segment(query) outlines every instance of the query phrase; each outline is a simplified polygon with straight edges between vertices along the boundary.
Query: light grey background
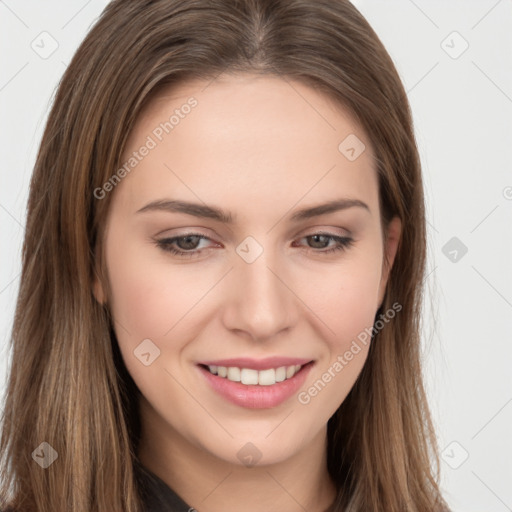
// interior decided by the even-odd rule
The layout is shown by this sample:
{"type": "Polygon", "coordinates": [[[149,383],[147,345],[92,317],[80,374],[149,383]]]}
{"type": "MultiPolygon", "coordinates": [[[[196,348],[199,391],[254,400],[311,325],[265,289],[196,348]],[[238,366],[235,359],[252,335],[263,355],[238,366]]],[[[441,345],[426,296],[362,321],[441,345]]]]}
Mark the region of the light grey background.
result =
{"type": "MultiPolygon", "coordinates": [[[[425,357],[428,389],[442,451],[442,482],[444,493],[455,512],[501,512],[512,509],[512,371],[512,155],[512,0],[493,0],[353,0],[382,39],[395,62],[409,94],[424,171],[429,227],[428,293],[425,310],[425,357]]],[[[54,89],[81,40],[106,4],[107,0],[38,1],[0,0],[0,153],[1,157],[0,194],[0,394],[4,391],[9,357],[8,343],[19,282],[21,248],[29,180],[54,89]]]]}

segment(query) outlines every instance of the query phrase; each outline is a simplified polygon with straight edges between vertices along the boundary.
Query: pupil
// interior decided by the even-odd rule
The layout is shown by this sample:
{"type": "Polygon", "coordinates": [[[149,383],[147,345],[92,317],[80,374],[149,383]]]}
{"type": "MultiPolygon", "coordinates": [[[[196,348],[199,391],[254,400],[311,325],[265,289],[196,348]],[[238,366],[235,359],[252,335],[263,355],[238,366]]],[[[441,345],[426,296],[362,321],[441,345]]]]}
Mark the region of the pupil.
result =
{"type": "Polygon", "coordinates": [[[196,235],[190,235],[192,236],[188,236],[180,238],[177,242],[180,249],[195,249],[197,246],[200,239],[200,237],[196,235]]]}
{"type": "Polygon", "coordinates": [[[318,248],[320,248],[325,247],[325,243],[328,242],[327,237],[326,235],[314,235],[310,237],[312,239],[313,243],[313,247],[318,248]]]}

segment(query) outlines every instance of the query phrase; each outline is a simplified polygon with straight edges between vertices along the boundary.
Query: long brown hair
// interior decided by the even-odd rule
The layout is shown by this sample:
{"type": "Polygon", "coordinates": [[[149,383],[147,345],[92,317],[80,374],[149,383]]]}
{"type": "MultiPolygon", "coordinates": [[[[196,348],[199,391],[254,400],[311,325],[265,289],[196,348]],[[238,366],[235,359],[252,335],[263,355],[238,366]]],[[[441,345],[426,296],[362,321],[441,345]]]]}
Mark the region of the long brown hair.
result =
{"type": "Polygon", "coordinates": [[[193,78],[211,80],[223,72],[256,72],[304,82],[336,100],[354,115],[368,135],[376,155],[383,226],[396,214],[402,221],[402,236],[380,313],[398,302],[403,309],[373,336],[368,359],[351,392],[328,423],[328,469],[338,489],[333,511],[443,511],[446,505],[439,490],[437,448],[422,381],[419,332],[426,245],[424,205],[421,171],[407,98],[393,62],[369,24],[348,0],[114,0],[108,5],[79,48],[60,82],[40,147],[30,187],[21,281],[11,342],[12,356],[1,431],[0,507],[28,512],[141,511],[141,504],[133,468],[140,431],[136,400],[140,394],[124,365],[119,352],[108,307],[97,303],[91,289],[95,268],[104,280],[102,237],[111,194],[99,201],[93,193],[118,170],[126,140],[143,108],[161,88],[193,78]],[[45,458],[57,454],[58,459],[45,470],[33,461],[44,453],[45,458]]]}

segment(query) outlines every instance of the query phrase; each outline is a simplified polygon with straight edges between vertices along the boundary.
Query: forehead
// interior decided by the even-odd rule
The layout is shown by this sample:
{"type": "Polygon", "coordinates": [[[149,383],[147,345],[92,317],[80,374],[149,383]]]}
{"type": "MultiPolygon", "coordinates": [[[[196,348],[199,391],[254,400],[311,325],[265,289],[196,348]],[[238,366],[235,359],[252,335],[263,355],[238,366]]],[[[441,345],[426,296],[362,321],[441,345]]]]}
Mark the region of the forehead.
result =
{"type": "Polygon", "coordinates": [[[223,199],[231,201],[234,206],[247,207],[250,201],[256,201],[261,208],[274,207],[278,198],[288,207],[307,195],[307,199],[325,199],[327,195],[362,196],[367,203],[377,200],[377,182],[372,148],[366,134],[348,111],[332,99],[303,83],[273,76],[244,75],[222,75],[211,81],[196,80],[184,82],[161,91],[146,106],[129,137],[123,157],[125,163],[144,146],[152,147],[116,189],[116,194],[122,193],[133,205],[168,195],[180,195],[217,203],[223,199]],[[345,153],[353,147],[360,154],[355,160],[352,153],[345,153]]]}

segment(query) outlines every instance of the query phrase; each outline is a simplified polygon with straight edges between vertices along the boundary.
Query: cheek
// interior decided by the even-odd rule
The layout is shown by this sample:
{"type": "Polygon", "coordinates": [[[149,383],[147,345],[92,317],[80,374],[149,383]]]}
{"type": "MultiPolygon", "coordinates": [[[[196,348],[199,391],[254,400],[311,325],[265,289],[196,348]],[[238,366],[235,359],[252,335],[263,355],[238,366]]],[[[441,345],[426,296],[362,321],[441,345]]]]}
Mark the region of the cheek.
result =
{"type": "Polygon", "coordinates": [[[298,401],[309,409],[309,404],[317,410],[321,420],[326,421],[341,404],[353,386],[363,367],[367,357],[371,338],[371,331],[378,306],[378,291],[381,274],[380,252],[373,245],[373,250],[365,249],[346,258],[339,265],[325,272],[322,279],[309,280],[310,288],[303,288],[305,295],[309,291],[304,300],[325,326],[322,330],[326,351],[299,396],[298,401]]]}
{"type": "Polygon", "coordinates": [[[111,294],[111,308],[117,340],[126,368],[143,394],[160,400],[161,389],[180,394],[179,386],[174,389],[174,381],[168,372],[175,373],[174,363],[178,361],[177,354],[186,346],[188,323],[187,314],[207,291],[207,286],[183,266],[174,266],[166,263],[166,253],[155,256],[156,248],[149,244],[138,242],[130,242],[128,237],[112,236],[107,247],[106,256],[111,294]],[[168,340],[166,335],[172,337],[171,361],[166,348],[168,340]],[[148,352],[150,360],[148,365],[144,364],[143,356],[148,352]]]}
{"type": "Polygon", "coordinates": [[[171,330],[200,299],[207,291],[208,283],[202,282],[183,266],[167,265],[165,252],[155,257],[156,248],[139,243],[124,243],[113,240],[107,252],[107,262],[109,269],[109,279],[112,293],[111,307],[115,320],[133,337],[138,339],[151,338],[159,339],[171,330]]]}
{"type": "Polygon", "coordinates": [[[381,262],[379,258],[379,251],[374,250],[363,254],[351,256],[338,265],[325,270],[322,276],[318,275],[316,279],[309,276],[307,286],[303,286],[305,301],[314,313],[322,320],[326,327],[332,350],[340,351],[364,329],[373,325],[375,314],[378,308],[378,295],[381,273],[381,262]]]}

